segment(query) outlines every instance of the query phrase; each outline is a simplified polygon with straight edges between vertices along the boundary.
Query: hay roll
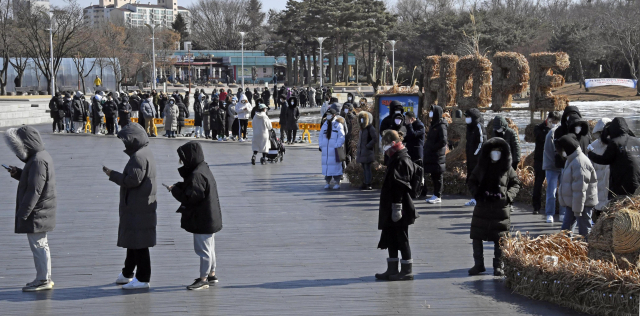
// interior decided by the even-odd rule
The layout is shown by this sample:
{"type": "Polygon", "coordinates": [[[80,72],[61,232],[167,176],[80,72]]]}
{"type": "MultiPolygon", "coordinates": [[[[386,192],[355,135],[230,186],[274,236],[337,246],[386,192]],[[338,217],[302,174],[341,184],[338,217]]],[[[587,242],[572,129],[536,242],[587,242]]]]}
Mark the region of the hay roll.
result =
{"type": "Polygon", "coordinates": [[[557,88],[564,85],[564,77],[553,73],[554,70],[566,70],[569,66],[569,58],[568,54],[561,52],[555,53],[535,53],[530,55],[531,78],[530,79],[531,90],[530,97],[530,106],[533,111],[543,110],[548,111],[556,110],[558,111],[563,110],[568,104],[568,98],[565,96],[554,96],[551,92],[551,88],[557,88]]]}
{"type": "Polygon", "coordinates": [[[424,95],[424,100],[423,109],[428,109],[430,105],[437,103],[438,92],[440,88],[440,56],[435,56],[431,56],[425,57],[423,65],[423,69],[424,79],[423,78],[425,97],[424,95]]]}
{"type": "Polygon", "coordinates": [[[462,58],[457,62],[456,77],[456,100],[460,109],[464,110],[472,108],[481,108],[488,107],[491,101],[491,94],[492,90],[491,81],[491,74],[492,64],[487,58],[477,55],[470,55],[462,58]]]}
{"type": "Polygon", "coordinates": [[[613,244],[614,252],[617,253],[624,254],[633,253],[640,250],[640,213],[626,209],[623,209],[616,214],[613,224],[613,244]]]}
{"type": "Polygon", "coordinates": [[[440,84],[438,92],[438,105],[442,107],[442,108],[455,106],[456,96],[456,69],[457,63],[459,59],[457,55],[443,55],[440,59],[440,84]]]}
{"type": "Polygon", "coordinates": [[[530,74],[529,64],[524,55],[512,52],[497,52],[493,58],[493,71],[492,110],[497,111],[504,107],[507,108],[512,106],[512,95],[518,93],[525,91],[528,86],[530,74]]]}

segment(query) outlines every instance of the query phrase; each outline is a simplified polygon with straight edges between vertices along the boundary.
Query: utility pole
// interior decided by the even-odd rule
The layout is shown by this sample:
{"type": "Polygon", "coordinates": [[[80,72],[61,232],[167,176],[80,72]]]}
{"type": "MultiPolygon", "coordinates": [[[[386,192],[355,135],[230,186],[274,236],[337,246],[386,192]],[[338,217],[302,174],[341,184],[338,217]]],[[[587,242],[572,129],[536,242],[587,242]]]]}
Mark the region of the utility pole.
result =
{"type": "Polygon", "coordinates": [[[322,51],[322,44],[326,37],[318,37],[317,40],[319,42],[320,50],[320,54],[319,58],[320,68],[319,74],[320,72],[320,87],[324,86],[323,85],[323,81],[324,71],[323,66],[324,68],[324,59],[322,51]]]}
{"type": "Polygon", "coordinates": [[[156,28],[160,26],[160,24],[156,24],[152,26],[149,24],[144,24],[151,30],[152,34],[152,84],[152,89],[155,90],[156,88],[156,71],[155,52],[155,28],[156,28]]]}
{"type": "Polygon", "coordinates": [[[49,68],[50,66],[51,84],[51,96],[55,95],[55,74],[54,70],[53,51],[53,41],[52,37],[53,19],[53,11],[49,11],[50,23],[49,31],[50,39],[50,61],[49,68]]]}
{"type": "Polygon", "coordinates": [[[245,88],[244,81],[244,37],[246,33],[244,32],[240,32],[241,38],[241,70],[242,82],[242,86],[243,92],[245,88]]]}
{"type": "Polygon", "coordinates": [[[389,41],[392,46],[392,75],[392,84],[395,85],[395,77],[394,73],[395,69],[395,47],[396,41],[394,40],[389,40],[389,41]]]}

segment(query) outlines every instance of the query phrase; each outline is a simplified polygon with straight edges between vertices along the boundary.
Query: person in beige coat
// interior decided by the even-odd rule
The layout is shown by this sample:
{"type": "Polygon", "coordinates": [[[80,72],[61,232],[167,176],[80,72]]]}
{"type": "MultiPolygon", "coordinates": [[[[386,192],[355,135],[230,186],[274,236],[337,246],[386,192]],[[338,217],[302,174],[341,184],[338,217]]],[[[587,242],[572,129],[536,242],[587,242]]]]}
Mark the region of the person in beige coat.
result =
{"type": "MultiPolygon", "coordinates": [[[[599,214],[608,203],[609,185],[610,169],[609,165],[601,165],[592,162],[592,164],[595,169],[598,180],[598,204],[593,208],[595,209],[593,218],[595,222],[599,214]]],[[[601,118],[596,124],[592,132],[592,139],[593,141],[588,148],[589,151],[599,155],[603,155],[607,147],[607,145],[600,139],[602,132],[607,124],[611,122],[611,119],[607,118],[601,118]]]]}
{"type": "Polygon", "coordinates": [[[561,230],[570,230],[572,233],[577,221],[578,233],[586,238],[591,229],[592,225],[591,220],[593,207],[598,204],[598,181],[595,169],[589,159],[582,151],[580,147],[580,143],[575,135],[570,133],[555,141],[556,150],[566,160],[565,165],[560,177],[560,182],[557,195],[560,206],[566,207],[566,211],[561,230]]]}
{"type": "Polygon", "coordinates": [[[255,115],[252,121],[253,134],[252,143],[253,156],[252,157],[252,164],[255,165],[256,156],[258,153],[262,153],[261,163],[264,164],[266,163],[265,155],[269,152],[270,147],[269,134],[272,127],[271,121],[267,115],[266,111],[267,107],[265,104],[259,104],[255,115]]]}
{"type": "Polygon", "coordinates": [[[167,138],[175,138],[178,125],[179,107],[175,104],[175,100],[172,96],[165,107],[164,112],[164,122],[167,138]]]}

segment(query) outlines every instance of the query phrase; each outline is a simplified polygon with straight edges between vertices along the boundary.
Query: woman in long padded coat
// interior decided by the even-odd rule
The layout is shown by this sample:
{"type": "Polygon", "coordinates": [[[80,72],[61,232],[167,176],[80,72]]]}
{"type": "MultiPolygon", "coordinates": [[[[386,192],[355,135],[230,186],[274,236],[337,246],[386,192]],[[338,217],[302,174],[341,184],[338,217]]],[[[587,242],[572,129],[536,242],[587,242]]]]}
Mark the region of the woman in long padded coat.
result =
{"type": "Polygon", "coordinates": [[[285,129],[287,136],[287,144],[294,144],[295,140],[298,129],[298,121],[300,114],[298,100],[294,95],[285,103],[288,105],[283,107],[281,111],[286,112],[284,119],[285,129]]]}
{"type": "Polygon", "coordinates": [[[361,163],[364,171],[364,179],[363,184],[361,187],[362,190],[372,190],[372,172],[371,170],[372,164],[375,160],[374,150],[378,140],[377,133],[373,124],[373,117],[371,113],[364,111],[358,112],[358,123],[360,127],[360,132],[356,158],[356,163],[361,163]]]}
{"type": "Polygon", "coordinates": [[[119,224],[117,246],[128,249],[123,270],[115,282],[119,284],[125,284],[122,289],[133,289],[148,288],[151,274],[151,268],[149,248],[156,245],[157,204],[156,197],[156,164],[153,153],[148,147],[149,139],[144,128],[137,124],[128,124],[117,135],[123,142],[125,146],[125,153],[130,157],[122,173],[114,171],[104,167],[104,172],[109,176],[109,180],[120,186],[119,224]],[[134,278],[134,269],[137,270],[134,278]]]}
{"type": "Polygon", "coordinates": [[[262,153],[261,163],[265,165],[265,156],[269,151],[270,147],[269,134],[272,128],[272,124],[269,118],[266,113],[267,108],[265,104],[260,104],[257,108],[256,113],[252,121],[253,134],[252,143],[253,156],[252,157],[252,164],[255,165],[256,156],[258,153],[262,153]]]}
{"type": "Polygon", "coordinates": [[[340,183],[343,173],[342,162],[337,160],[336,149],[342,147],[345,141],[345,130],[343,124],[336,120],[337,112],[334,108],[330,108],[327,112],[326,119],[320,131],[319,148],[321,155],[322,173],[325,177],[326,184],[324,188],[328,190],[331,186],[331,182],[333,178],[334,184],[333,189],[340,189],[340,183]]]}
{"type": "MultiPolygon", "coordinates": [[[[432,105],[429,115],[431,119],[431,123],[429,129],[424,145],[423,165],[425,175],[429,173],[434,184],[434,195],[425,201],[431,204],[440,203],[443,191],[443,176],[445,169],[445,159],[447,143],[447,123],[443,116],[443,110],[440,106],[432,105]]],[[[423,193],[426,195],[426,185],[423,193]]]]}
{"type": "Polygon", "coordinates": [[[185,125],[185,119],[189,118],[190,114],[189,113],[188,107],[184,103],[182,100],[178,100],[177,99],[176,104],[179,110],[179,114],[177,122],[178,124],[178,134],[182,134],[182,129],[185,125]]]}
{"type": "Polygon", "coordinates": [[[165,115],[164,121],[166,133],[167,137],[175,138],[178,126],[179,109],[175,102],[174,98],[170,97],[165,107],[164,112],[164,117],[165,115]]]}
{"type": "Polygon", "coordinates": [[[195,99],[193,108],[194,110],[194,133],[196,138],[203,137],[204,135],[202,125],[203,121],[202,114],[203,109],[201,97],[201,94],[197,93],[194,95],[195,99]]]}
{"type": "MultiPolygon", "coordinates": [[[[203,102],[202,104],[203,110],[202,114],[203,126],[205,137],[207,139],[211,138],[211,127],[210,116],[211,114],[210,109],[212,103],[213,105],[213,102],[209,102],[209,96],[205,94],[203,97],[203,102]]],[[[216,101],[217,103],[217,99],[214,94],[213,97],[216,101]]]]}
{"type": "Polygon", "coordinates": [[[516,173],[512,167],[512,158],[509,144],[501,138],[495,137],[488,140],[482,147],[476,168],[468,177],[467,184],[472,195],[477,203],[474,209],[471,224],[470,237],[473,241],[473,249],[474,267],[469,270],[469,275],[476,275],[485,271],[483,252],[483,241],[489,241],[494,242],[494,257],[493,261],[494,275],[499,276],[503,275],[502,253],[499,243],[500,238],[508,234],[510,227],[510,206],[520,189],[521,185],[516,173]]]}

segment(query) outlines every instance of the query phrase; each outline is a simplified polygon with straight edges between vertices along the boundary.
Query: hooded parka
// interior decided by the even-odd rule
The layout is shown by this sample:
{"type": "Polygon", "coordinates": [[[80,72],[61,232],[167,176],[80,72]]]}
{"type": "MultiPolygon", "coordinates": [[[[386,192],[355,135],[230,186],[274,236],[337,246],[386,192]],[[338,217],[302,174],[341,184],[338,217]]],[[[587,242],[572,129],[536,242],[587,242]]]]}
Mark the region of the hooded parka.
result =
{"type": "Polygon", "coordinates": [[[417,118],[414,122],[406,125],[406,134],[404,137],[404,142],[408,152],[411,158],[415,161],[423,159],[424,148],[425,134],[425,127],[423,123],[417,118]]]}
{"type": "Polygon", "coordinates": [[[447,141],[447,129],[448,125],[445,119],[442,118],[443,112],[441,106],[434,105],[432,107],[433,115],[424,146],[424,173],[431,173],[435,174],[444,173],[445,169],[445,161],[447,141]]]}
{"type": "Polygon", "coordinates": [[[268,153],[270,148],[269,132],[272,128],[272,124],[270,120],[265,111],[257,111],[252,121],[253,136],[252,139],[252,150],[259,153],[268,153]]]}
{"type": "MultiPolygon", "coordinates": [[[[581,131],[578,136],[578,141],[580,142],[580,146],[583,152],[587,152],[587,146],[589,145],[590,141],[588,134],[589,132],[589,128],[587,122],[583,118],[579,110],[576,106],[567,106],[564,110],[559,127],[555,130],[553,139],[556,140],[569,133],[575,133],[575,126],[581,126],[581,131]],[[586,135],[588,137],[582,137],[586,135]]],[[[561,169],[564,167],[565,160],[556,152],[555,159],[556,168],[561,169]]]]}
{"type": "Polygon", "coordinates": [[[204,154],[201,145],[197,142],[191,141],[179,147],[177,151],[183,166],[178,169],[179,173],[184,180],[175,184],[170,192],[181,204],[177,212],[182,213],[181,222],[181,227],[188,232],[195,234],[213,234],[219,232],[222,228],[221,209],[218,194],[216,181],[208,165],[204,160],[204,154]]]}
{"type": "MultiPolygon", "coordinates": [[[[602,165],[594,162],[592,164],[596,172],[598,183],[598,203],[595,207],[596,210],[603,210],[608,201],[610,171],[610,165],[602,165]]],[[[592,152],[598,155],[602,155],[608,146],[599,138],[591,143],[592,152]]],[[[607,118],[603,118],[598,121],[593,129],[592,134],[602,133],[606,124],[610,123],[611,119],[607,118]]]]}
{"type": "MultiPolygon", "coordinates": [[[[415,171],[413,163],[405,147],[390,157],[380,194],[378,229],[381,230],[396,227],[396,228],[405,226],[412,225],[419,216],[415,208],[409,192],[411,191],[411,177],[415,171]],[[402,203],[402,218],[398,221],[393,223],[392,216],[392,204],[398,204],[402,203]]],[[[377,248],[385,249],[388,248],[387,241],[382,238],[377,248]]]]}
{"type": "Polygon", "coordinates": [[[472,120],[469,124],[466,125],[466,147],[465,145],[467,164],[467,176],[471,173],[477,164],[481,149],[483,145],[487,140],[487,134],[484,125],[484,120],[479,110],[474,108],[465,111],[464,115],[472,120]]]}
{"type": "Polygon", "coordinates": [[[337,160],[336,153],[336,148],[343,147],[345,140],[345,131],[343,124],[338,120],[339,116],[330,120],[325,120],[320,132],[319,147],[321,150],[321,156],[322,174],[325,176],[339,176],[343,174],[342,162],[337,160]]]}
{"type": "Polygon", "coordinates": [[[156,246],[156,229],[157,219],[156,210],[157,206],[156,195],[156,165],[153,153],[148,147],[149,139],[144,129],[138,124],[129,124],[120,131],[117,135],[123,142],[125,146],[125,153],[131,157],[122,172],[111,171],[109,180],[120,186],[120,195],[118,239],[117,243],[119,247],[130,249],[140,249],[156,246]]]}
{"type": "Polygon", "coordinates": [[[25,163],[23,169],[19,168],[13,178],[20,181],[17,188],[14,232],[20,234],[49,232],[55,229],[57,200],[55,173],[53,161],[49,153],[45,150],[40,135],[37,130],[29,126],[8,129],[5,134],[5,139],[9,147],[19,159],[25,163]]]}
{"type": "Polygon", "coordinates": [[[357,151],[356,160],[357,163],[373,163],[375,160],[374,150],[378,140],[375,129],[373,126],[373,117],[371,113],[364,111],[358,112],[358,123],[360,127],[360,132],[357,151]]]}
{"type": "MultiPolygon", "coordinates": [[[[389,129],[393,129],[399,131],[399,127],[395,124],[394,119],[394,115],[400,114],[402,117],[403,109],[402,104],[398,101],[392,101],[389,106],[389,115],[384,118],[380,123],[379,132],[380,136],[382,136],[384,131],[389,129]]],[[[402,123],[399,125],[403,125],[402,123]]]]}
{"type": "Polygon", "coordinates": [[[556,146],[567,152],[566,162],[560,177],[558,188],[557,197],[560,206],[565,207],[570,207],[574,214],[579,218],[585,207],[593,207],[598,204],[597,177],[595,170],[587,156],[583,154],[579,146],[579,142],[574,134],[569,133],[556,141],[556,146]]]}
{"type": "Polygon", "coordinates": [[[503,116],[498,115],[494,118],[493,123],[493,137],[500,137],[506,141],[509,145],[511,150],[512,162],[512,166],[515,170],[520,161],[520,157],[521,153],[518,135],[514,130],[508,127],[508,123],[503,116]],[[502,133],[498,133],[497,130],[501,128],[503,129],[502,133]]]}
{"type": "Polygon", "coordinates": [[[184,127],[185,125],[185,119],[189,118],[190,114],[188,109],[186,105],[183,102],[181,98],[177,98],[179,99],[175,101],[179,111],[177,122],[179,127],[184,127]]]}
{"type": "Polygon", "coordinates": [[[285,119],[284,124],[285,125],[284,129],[287,130],[298,131],[298,120],[300,116],[299,105],[297,97],[293,96],[287,101],[287,106],[280,111],[287,111],[283,118],[285,119]]]}
{"type": "Polygon", "coordinates": [[[179,110],[178,106],[175,104],[175,100],[172,98],[170,98],[165,107],[164,113],[165,117],[164,119],[165,131],[177,131],[178,124],[179,110]]]}
{"type": "Polygon", "coordinates": [[[510,228],[510,205],[514,200],[521,187],[520,182],[515,171],[512,167],[512,161],[511,150],[508,143],[503,138],[495,137],[490,139],[483,145],[478,161],[478,165],[468,177],[467,184],[472,195],[476,199],[477,203],[474,209],[471,224],[470,239],[499,242],[500,237],[507,235],[510,228]],[[496,162],[492,162],[491,153],[495,148],[501,152],[501,158],[496,162]],[[486,191],[494,195],[499,193],[501,196],[487,196],[486,191]]]}

